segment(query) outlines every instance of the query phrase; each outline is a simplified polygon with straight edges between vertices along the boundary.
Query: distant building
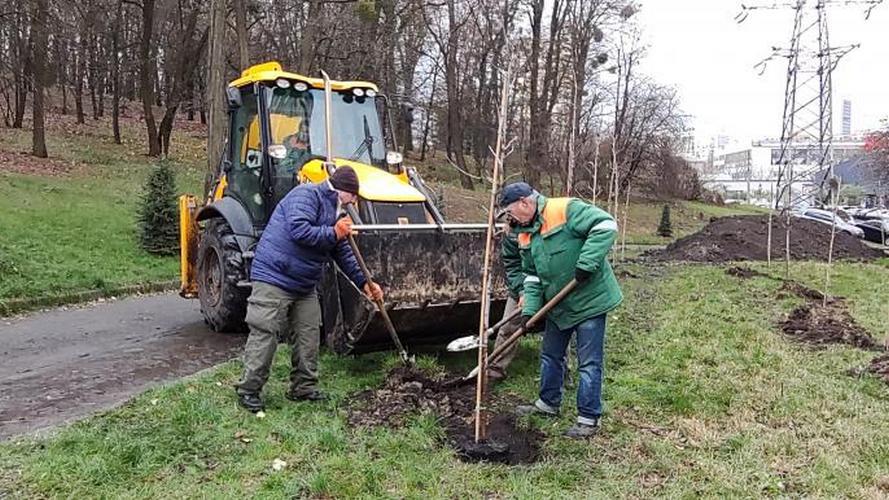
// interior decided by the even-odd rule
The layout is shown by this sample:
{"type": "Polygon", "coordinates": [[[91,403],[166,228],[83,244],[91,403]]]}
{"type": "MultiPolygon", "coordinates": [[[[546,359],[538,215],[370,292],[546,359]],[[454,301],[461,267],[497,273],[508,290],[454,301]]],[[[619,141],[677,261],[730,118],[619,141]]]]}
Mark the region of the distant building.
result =
{"type": "MultiPolygon", "coordinates": [[[[765,139],[752,142],[749,147],[734,149],[715,156],[711,166],[700,172],[704,187],[720,192],[728,200],[737,200],[768,207],[776,194],[777,181],[781,167],[781,154],[780,141],[776,139],[765,139]]],[[[797,144],[789,154],[794,161],[795,179],[791,188],[793,198],[816,187],[812,175],[818,165],[820,152],[817,143],[797,144]]],[[[856,157],[864,151],[864,138],[850,138],[850,140],[834,140],[833,145],[833,162],[839,162],[856,157]]]]}
{"type": "Polygon", "coordinates": [[[842,136],[847,137],[851,136],[852,110],[852,105],[851,100],[845,99],[842,104],[842,136]]]}

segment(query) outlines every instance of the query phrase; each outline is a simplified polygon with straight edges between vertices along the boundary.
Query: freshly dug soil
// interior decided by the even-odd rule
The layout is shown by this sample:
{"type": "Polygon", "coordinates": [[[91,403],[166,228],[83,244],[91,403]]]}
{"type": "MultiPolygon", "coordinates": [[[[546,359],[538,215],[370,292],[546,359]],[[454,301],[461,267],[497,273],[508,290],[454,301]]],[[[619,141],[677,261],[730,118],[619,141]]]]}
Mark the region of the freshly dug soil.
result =
{"type": "Polygon", "coordinates": [[[786,293],[790,293],[811,301],[823,301],[824,297],[823,293],[817,290],[812,289],[798,282],[792,281],[785,281],[781,288],[779,290],[779,295],[782,295],[786,293]]]}
{"type": "MultiPolygon", "coordinates": [[[[390,371],[382,388],[359,392],[352,398],[347,419],[350,426],[359,427],[387,426],[396,428],[403,426],[409,417],[421,413],[430,412],[438,417],[445,426],[447,443],[455,449],[460,459],[466,461],[489,461],[512,465],[536,462],[539,457],[539,444],[543,437],[541,433],[532,429],[517,428],[514,416],[507,414],[490,414],[488,428],[488,450],[482,450],[474,444],[473,412],[475,405],[475,384],[452,387],[446,387],[441,380],[432,378],[418,370],[404,367],[398,367],[390,371]]],[[[493,408],[507,404],[505,400],[489,401],[488,406],[493,408]]]]}
{"type": "Polygon", "coordinates": [[[867,371],[879,377],[887,384],[889,384],[889,353],[875,357],[867,367],[867,371]]]}
{"type": "MultiPolygon", "coordinates": [[[[715,219],[698,232],[675,241],[662,250],[647,252],[646,257],[663,261],[720,262],[757,260],[762,261],[767,260],[768,216],[763,215],[749,216],[734,216],[715,219]]],[[[791,227],[791,258],[797,260],[827,260],[830,240],[830,226],[813,221],[794,218],[791,227]]],[[[851,235],[838,231],[835,237],[833,258],[867,260],[885,256],[882,252],[867,246],[859,239],[851,235]]],[[[783,217],[774,217],[772,221],[772,259],[783,259],[786,233],[783,217]]]]}
{"type": "Polygon", "coordinates": [[[863,349],[872,350],[880,347],[871,335],[852,318],[842,297],[828,297],[826,302],[822,293],[795,282],[786,282],[781,290],[791,292],[805,298],[808,302],[794,309],[785,320],[780,323],[781,330],[791,338],[820,348],[829,344],[844,344],[863,349]]]}
{"type": "Polygon", "coordinates": [[[768,275],[750,268],[738,266],[733,266],[726,269],[726,274],[732,276],[737,277],[743,279],[749,279],[755,277],[768,277],[768,275]]]}

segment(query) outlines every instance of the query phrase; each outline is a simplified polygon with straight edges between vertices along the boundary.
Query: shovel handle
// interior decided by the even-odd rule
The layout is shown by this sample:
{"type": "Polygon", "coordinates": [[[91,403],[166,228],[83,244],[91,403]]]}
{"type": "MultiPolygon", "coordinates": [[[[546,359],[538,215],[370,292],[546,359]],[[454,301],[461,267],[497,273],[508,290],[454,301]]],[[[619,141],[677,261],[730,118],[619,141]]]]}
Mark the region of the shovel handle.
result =
{"type": "Polygon", "coordinates": [[[519,316],[521,312],[521,308],[516,307],[509,315],[505,316],[499,321],[493,325],[488,328],[487,333],[489,336],[495,332],[506,324],[514,319],[519,316]]]}
{"type": "MultiPolygon", "coordinates": [[[[392,340],[399,352],[404,362],[409,363],[409,357],[398,335],[385,307],[384,300],[373,300],[381,314],[384,323],[389,333],[392,340]]],[[[355,240],[352,234],[347,235],[349,244],[363,274],[368,282],[373,282],[372,276],[366,264],[355,240]]]]}
{"type": "MultiPolygon", "coordinates": [[[[516,343],[521,336],[549,312],[555,306],[577,287],[578,283],[576,279],[573,279],[564,287],[551,299],[534,315],[523,325],[512,334],[500,345],[496,348],[488,355],[486,365],[497,361],[504,351],[516,343]]],[[[468,380],[477,375],[479,370],[478,365],[462,380],[468,380]]]]}

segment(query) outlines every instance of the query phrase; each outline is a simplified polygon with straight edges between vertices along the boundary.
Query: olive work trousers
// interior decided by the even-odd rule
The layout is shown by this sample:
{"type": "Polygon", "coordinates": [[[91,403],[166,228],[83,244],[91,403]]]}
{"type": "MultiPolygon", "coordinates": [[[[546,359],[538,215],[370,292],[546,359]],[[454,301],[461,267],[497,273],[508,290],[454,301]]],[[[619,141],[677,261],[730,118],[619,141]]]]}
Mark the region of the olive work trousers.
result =
{"type": "Polygon", "coordinates": [[[290,393],[297,397],[309,394],[317,389],[318,377],[317,365],[320,341],[321,311],[319,300],[316,291],[300,295],[293,294],[273,285],[261,282],[253,282],[247,308],[246,321],[250,330],[243,354],[244,373],[236,387],[239,394],[259,394],[268,379],[275,352],[280,338],[292,345],[290,380],[290,393]]]}

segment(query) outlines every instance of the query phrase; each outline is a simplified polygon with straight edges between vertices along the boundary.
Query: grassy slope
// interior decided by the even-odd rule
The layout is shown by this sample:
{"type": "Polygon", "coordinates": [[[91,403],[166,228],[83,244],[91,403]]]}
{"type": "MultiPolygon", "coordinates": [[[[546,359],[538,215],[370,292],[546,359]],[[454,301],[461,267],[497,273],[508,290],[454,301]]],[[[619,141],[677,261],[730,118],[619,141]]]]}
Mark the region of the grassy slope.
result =
{"type": "MultiPolygon", "coordinates": [[[[4,233],[0,243],[0,314],[3,299],[45,296],[88,289],[106,289],[137,283],[173,279],[178,273],[177,259],[151,256],[137,247],[136,239],[135,214],[142,186],[154,162],[144,155],[142,131],[137,122],[125,122],[123,145],[115,145],[110,139],[110,125],[105,121],[78,126],[66,117],[55,117],[48,132],[50,155],[73,166],[72,172],[59,176],[35,175],[0,171],[0,225],[4,233]]],[[[200,139],[182,131],[174,137],[172,159],[181,191],[197,192],[200,186],[203,153],[200,139]]],[[[27,151],[30,139],[29,130],[0,130],[0,148],[4,151],[27,151]]]]}
{"type": "MultiPolygon", "coordinates": [[[[556,423],[534,419],[526,424],[540,427],[549,437],[542,462],[525,468],[462,464],[436,442],[442,431],[429,416],[419,416],[403,430],[362,430],[345,428],[343,415],[347,393],[380,384],[384,370],[398,363],[392,354],[339,359],[328,354],[322,357],[322,383],[336,399],[323,406],[288,403],[283,397],[287,377],[286,352],[279,353],[267,392],[270,412],[260,420],[236,408],[232,388],[240,366],[235,361],[180,383],[149,391],[121,408],[63,429],[50,437],[0,445],[0,488],[26,495],[137,497],[282,497],[478,497],[493,493],[508,497],[745,496],[777,495],[878,497],[887,493],[877,485],[889,480],[889,403],[886,387],[872,377],[852,378],[844,371],[867,362],[873,354],[842,347],[816,351],[790,343],[775,332],[772,323],[798,301],[791,298],[774,300],[779,283],[766,278],[742,280],[725,275],[722,267],[678,266],[657,269],[633,266],[638,278],[623,281],[627,299],[610,320],[605,391],[608,412],[603,434],[584,444],[558,436],[573,416],[573,397],[566,397],[566,415],[556,423]],[[272,472],[271,463],[277,457],[289,463],[285,471],[272,472]]],[[[834,292],[850,297],[852,315],[879,337],[888,334],[889,261],[874,264],[840,264],[835,267],[834,292]]],[[[497,390],[535,397],[537,339],[525,339],[510,380],[497,390]]],[[[793,275],[819,287],[823,274],[822,264],[794,264],[793,275]]],[[[472,353],[422,360],[426,369],[469,365],[472,353]]]]}

